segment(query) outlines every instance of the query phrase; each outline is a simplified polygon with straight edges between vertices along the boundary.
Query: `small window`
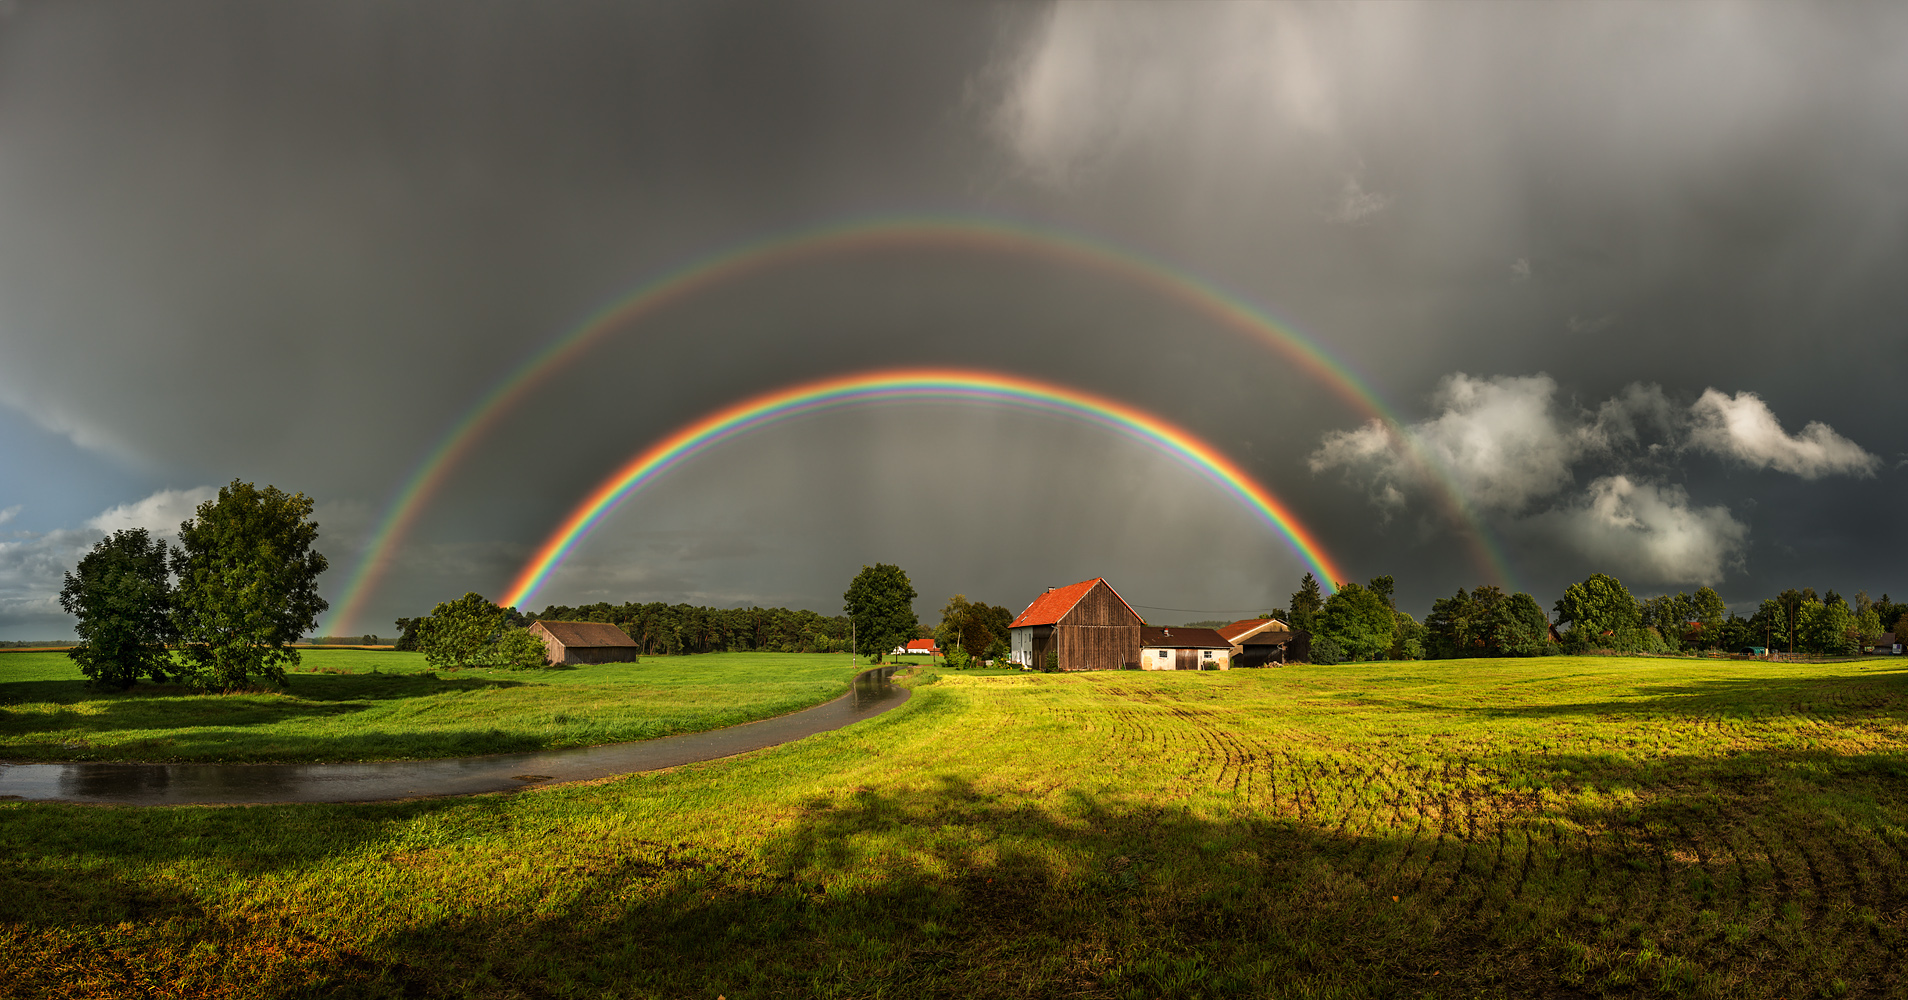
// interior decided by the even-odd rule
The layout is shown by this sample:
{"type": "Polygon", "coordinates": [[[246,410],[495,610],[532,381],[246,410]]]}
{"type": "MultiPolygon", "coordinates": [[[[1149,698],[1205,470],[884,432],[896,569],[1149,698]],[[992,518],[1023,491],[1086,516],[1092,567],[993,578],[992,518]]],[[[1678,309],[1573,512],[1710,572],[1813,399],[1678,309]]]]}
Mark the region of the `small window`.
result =
{"type": "Polygon", "coordinates": [[[1157,653],[1157,657],[1161,659],[1169,658],[1169,651],[1161,649],[1157,653]]]}
{"type": "Polygon", "coordinates": [[[1213,650],[1204,650],[1203,653],[1204,658],[1209,659],[1213,658],[1214,654],[1213,650]]]}

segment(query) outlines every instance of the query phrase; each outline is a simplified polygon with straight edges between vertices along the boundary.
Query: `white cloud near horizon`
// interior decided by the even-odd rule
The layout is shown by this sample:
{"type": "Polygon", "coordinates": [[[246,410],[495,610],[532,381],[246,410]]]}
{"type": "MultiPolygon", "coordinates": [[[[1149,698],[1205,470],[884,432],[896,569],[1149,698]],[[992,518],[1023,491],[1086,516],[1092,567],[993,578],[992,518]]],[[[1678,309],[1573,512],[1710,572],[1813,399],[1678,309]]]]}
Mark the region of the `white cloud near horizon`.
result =
{"type": "Polygon", "coordinates": [[[1751,391],[1730,395],[1710,387],[1690,406],[1678,405],[1656,384],[1634,383],[1590,410],[1560,401],[1558,384],[1547,375],[1475,377],[1458,371],[1442,380],[1432,396],[1433,415],[1399,432],[1375,420],[1355,429],[1326,432],[1308,462],[1314,474],[1337,469],[1368,487],[1373,503],[1389,516],[1406,507],[1411,496],[1452,484],[1466,503],[1483,512],[1513,519],[1508,525],[1522,534],[1545,536],[1611,568],[1662,584],[1714,584],[1742,563],[1750,530],[1725,507],[1695,505],[1682,486],[1661,484],[1653,477],[1690,452],[1705,452],[1809,480],[1836,474],[1872,476],[1882,461],[1818,420],[1789,436],[1764,401],[1751,391]],[[1587,466],[1601,472],[1580,492],[1575,489],[1578,470],[1587,466]]]}
{"type": "Polygon", "coordinates": [[[1769,468],[1811,480],[1836,473],[1872,477],[1882,460],[1820,421],[1810,421],[1799,435],[1788,435],[1768,406],[1756,393],[1745,391],[1730,395],[1709,387],[1689,410],[1693,420],[1689,438],[1689,445],[1736,459],[1755,469],[1769,468]]]}
{"type": "MultiPolygon", "coordinates": [[[[179,523],[192,515],[198,503],[216,496],[216,488],[207,486],[181,490],[162,490],[135,501],[106,509],[78,526],[43,532],[19,532],[12,539],[0,540],[0,631],[12,631],[23,627],[44,629],[46,634],[32,634],[26,638],[59,638],[68,634],[73,620],[60,609],[57,598],[65,577],[96,542],[114,531],[143,527],[159,538],[176,538],[179,523]]],[[[12,514],[0,511],[0,523],[10,518],[12,514]]]]}
{"type": "Polygon", "coordinates": [[[1638,481],[1622,474],[1595,479],[1580,498],[1533,518],[1533,524],[1551,532],[1581,553],[1617,575],[1647,583],[1713,585],[1721,582],[1727,570],[1741,566],[1749,529],[1723,506],[1694,507],[1683,487],[1638,481]]]}

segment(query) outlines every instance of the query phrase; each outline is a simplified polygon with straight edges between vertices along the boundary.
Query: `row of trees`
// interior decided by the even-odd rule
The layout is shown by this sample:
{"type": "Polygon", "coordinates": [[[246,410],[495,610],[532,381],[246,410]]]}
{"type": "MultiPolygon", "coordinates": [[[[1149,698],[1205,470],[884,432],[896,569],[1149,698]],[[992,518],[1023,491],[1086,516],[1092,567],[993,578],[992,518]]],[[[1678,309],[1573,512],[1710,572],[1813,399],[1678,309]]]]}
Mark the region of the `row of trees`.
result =
{"type": "Polygon", "coordinates": [[[1762,602],[1753,615],[1732,614],[1713,587],[1639,600],[1616,578],[1601,572],[1570,586],[1554,605],[1554,622],[1531,595],[1486,585],[1435,601],[1423,624],[1395,608],[1393,577],[1378,576],[1365,585],[1345,583],[1328,599],[1309,572],[1285,609],[1271,612],[1310,637],[1310,661],[1327,664],[1350,660],[1542,655],[1603,649],[1628,653],[1667,653],[1705,649],[1735,650],[1753,645],[1821,655],[1848,655],[1874,644],[1883,633],[1908,634],[1908,605],[1858,592],[1853,605],[1833,591],[1819,597],[1812,588],[1792,589],[1762,602]]]}
{"type": "Polygon", "coordinates": [[[949,666],[961,668],[975,662],[1005,661],[1010,653],[1009,626],[1016,615],[1006,607],[971,601],[963,594],[955,594],[942,609],[941,621],[930,633],[937,646],[944,651],[949,666]]]}
{"type": "Polygon", "coordinates": [[[311,498],[234,480],[181,524],[176,548],[154,538],[143,528],[121,530],[98,542],[65,577],[59,600],[62,608],[76,617],[80,643],[67,652],[93,684],[125,689],[145,677],[156,683],[183,682],[205,690],[237,690],[263,681],[284,684],[285,668],[301,661],[293,643],[310,630],[329,605],[317,595],[317,578],[328,566],[325,556],[312,550],[318,531],[311,498]]]}

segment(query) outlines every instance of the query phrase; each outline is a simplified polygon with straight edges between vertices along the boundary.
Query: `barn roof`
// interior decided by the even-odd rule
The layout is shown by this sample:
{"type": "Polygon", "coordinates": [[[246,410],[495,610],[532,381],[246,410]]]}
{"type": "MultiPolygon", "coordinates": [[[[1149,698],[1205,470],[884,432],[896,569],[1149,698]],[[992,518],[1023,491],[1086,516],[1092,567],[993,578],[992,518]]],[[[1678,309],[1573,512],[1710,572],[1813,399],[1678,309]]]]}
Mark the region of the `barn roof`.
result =
{"type": "Polygon", "coordinates": [[[1233,644],[1218,631],[1210,628],[1162,627],[1146,626],[1141,629],[1142,647],[1167,648],[1229,648],[1233,644]]]}
{"type": "Polygon", "coordinates": [[[933,639],[919,639],[908,642],[904,648],[911,652],[938,652],[939,650],[933,639]]]}
{"type": "MultiPolygon", "coordinates": [[[[1101,578],[1094,578],[1075,584],[1050,590],[1038,597],[1015,619],[1010,623],[1010,628],[1055,624],[1063,618],[1097,585],[1106,582],[1101,578]]],[[[1125,606],[1125,601],[1108,583],[1107,588],[1125,606]]],[[[1143,617],[1134,612],[1134,616],[1142,621],[1143,617]]]]}
{"type": "Polygon", "coordinates": [[[1277,631],[1287,631],[1286,623],[1274,618],[1256,618],[1238,621],[1221,627],[1216,630],[1220,635],[1232,643],[1237,643],[1244,637],[1269,629],[1277,631]]]}
{"type": "Polygon", "coordinates": [[[534,622],[532,627],[539,627],[568,648],[626,646],[638,645],[619,627],[612,623],[549,621],[534,622]]]}

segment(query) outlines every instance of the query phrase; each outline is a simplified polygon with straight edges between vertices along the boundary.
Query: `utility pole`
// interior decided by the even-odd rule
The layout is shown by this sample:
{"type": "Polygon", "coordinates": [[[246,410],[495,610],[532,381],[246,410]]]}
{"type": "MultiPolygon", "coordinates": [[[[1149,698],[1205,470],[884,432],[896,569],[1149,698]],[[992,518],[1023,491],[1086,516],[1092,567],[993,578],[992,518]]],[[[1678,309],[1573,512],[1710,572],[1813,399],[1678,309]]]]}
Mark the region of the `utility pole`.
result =
{"type": "Polygon", "coordinates": [[[858,644],[855,635],[855,624],[853,616],[850,614],[851,630],[851,665],[858,665],[857,655],[858,651],[858,644]]]}

